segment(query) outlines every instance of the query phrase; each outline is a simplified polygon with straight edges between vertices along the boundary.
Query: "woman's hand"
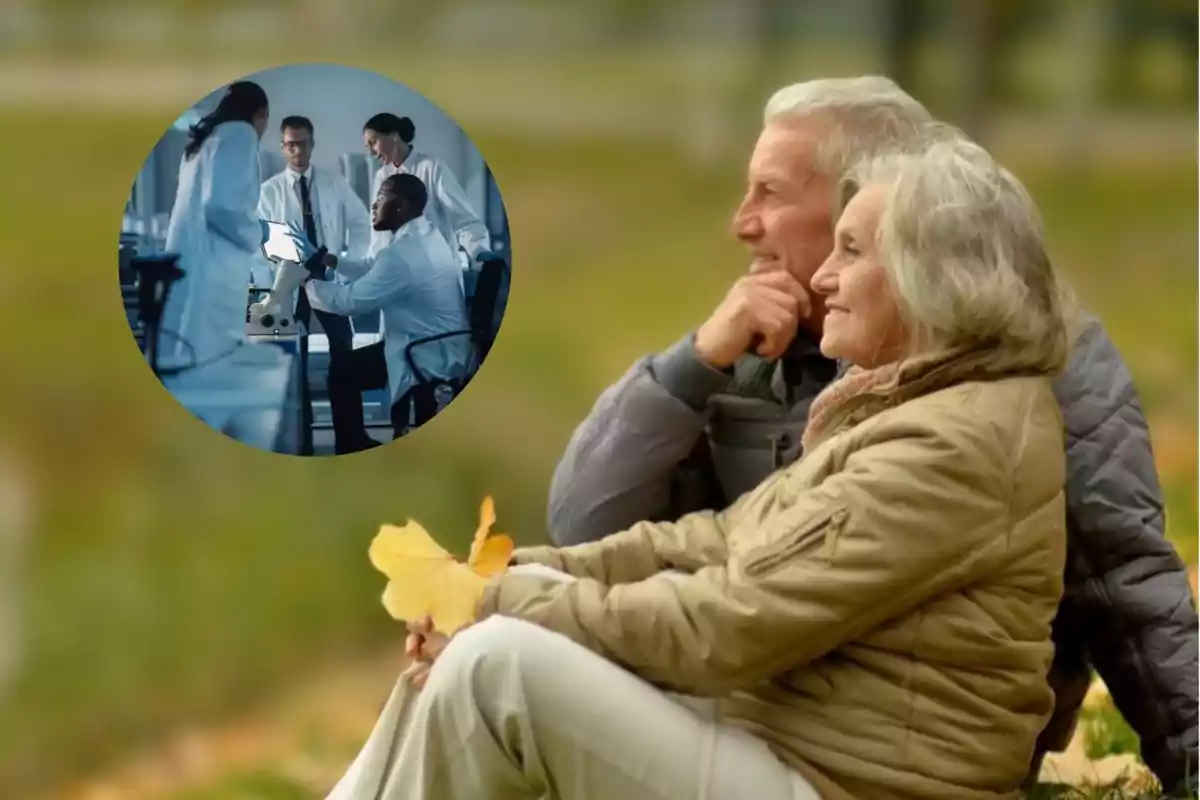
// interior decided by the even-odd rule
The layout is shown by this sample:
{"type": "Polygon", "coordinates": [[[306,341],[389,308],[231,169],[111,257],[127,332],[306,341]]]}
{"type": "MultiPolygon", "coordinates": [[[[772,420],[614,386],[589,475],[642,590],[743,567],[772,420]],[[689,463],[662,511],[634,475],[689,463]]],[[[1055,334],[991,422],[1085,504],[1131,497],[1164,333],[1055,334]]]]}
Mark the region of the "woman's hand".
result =
{"type": "Polygon", "coordinates": [[[405,645],[405,656],[413,661],[408,671],[411,674],[414,686],[418,689],[422,688],[427,680],[434,663],[454,636],[490,615],[477,607],[474,620],[461,627],[453,634],[448,635],[435,630],[432,618],[426,615],[406,623],[408,632],[405,645]]]}
{"type": "Polygon", "coordinates": [[[413,660],[430,662],[434,661],[444,648],[450,637],[434,629],[431,617],[427,615],[407,623],[408,634],[405,645],[405,655],[413,660]]]}
{"type": "Polygon", "coordinates": [[[423,687],[436,660],[452,638],[434,629],[432,619],[427,615],[407,623],[408,634],[405,645],[405,655],[414,662],[410,670],[414,686],[419,689],[423,687]]]}

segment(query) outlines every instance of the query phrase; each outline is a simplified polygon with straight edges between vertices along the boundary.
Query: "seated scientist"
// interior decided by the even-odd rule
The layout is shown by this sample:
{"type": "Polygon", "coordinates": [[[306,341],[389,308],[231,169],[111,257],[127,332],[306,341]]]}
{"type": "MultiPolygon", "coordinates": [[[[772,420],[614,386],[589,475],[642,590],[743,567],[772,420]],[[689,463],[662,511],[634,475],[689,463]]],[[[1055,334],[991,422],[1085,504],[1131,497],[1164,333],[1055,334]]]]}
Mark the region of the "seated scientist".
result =
{"type": "MultiPolygon", "coordinates": [[[[411,620],[409,646],[420,664],[397,684],[395,721],[382,720],[330,800],[496,797],[622,798],[991,800],[1016,797],[1054,699],[1046,678],[1052,658],[1051,626],[1061,595],[1066,543],[1063,426],[1050,382],[1069,354],[1065,305],[1044,245],[1038,210],[1019,181],[976,145],[950,131],[917,153],[889,153],[851,168],[833,249],[811,282],[829,309],[820,350],[854,365],[819,396],[809,416],[803,458],[773,474],[723,512],[701,511],[672,522],[642,522],[590,544],[517,550],[514,568],[488,583],[473,624],[449,638],[411,620]]],[[[776,350],[795,334],[793,321],[766,335],[776,350]]]]}
{"type": "MultiPolygon", "coordinates": [[[[384,323],[383,341],[351,351],[329,365],[328,386],[337,455],[351,453],[378,446],[365,430],[361,392],[370,389],[389,388],[391,400],[391,420],[396,438],[431,418],[438,411],[418,389],[417,379],[405,356],[405,347],[416,339],[469,328],[457,264],[448,244],[423,214],[427,199],[427,188],[417,177],[401,173],[384,179],[372,208],[372,229],[392,233],[390,243],[373,257],[363,260],[339,260],[330,254],[325,263],[338,273],[339,281],[307,280],[305,286],[313,310],[351,316],[381,309],[384,323]]],[[[469,336],[457,336],[419,346],[414,352],[414,360],[426,376],[450,379],[461,375],[471,352],[469,336]]]]}

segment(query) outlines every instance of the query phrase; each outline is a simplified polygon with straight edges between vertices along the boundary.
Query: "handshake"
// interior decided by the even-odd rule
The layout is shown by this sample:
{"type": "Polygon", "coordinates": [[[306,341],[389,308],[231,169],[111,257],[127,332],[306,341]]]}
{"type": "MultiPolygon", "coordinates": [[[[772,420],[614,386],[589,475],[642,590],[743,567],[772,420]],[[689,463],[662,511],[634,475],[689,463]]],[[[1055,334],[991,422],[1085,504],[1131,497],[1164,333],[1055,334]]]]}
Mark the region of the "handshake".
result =
{"type": "Polygon", "coordinates": [[[719,370],[729,369],[743,354],[750,352],[767,359],[777,359],[783,355],[795,337],[801,322],[813,316],[813,305],[808,293],[796,278],[784,269],[755,268],[736,282],[709,318],[695,333],[695,351],[700,360],[719,370]]]}

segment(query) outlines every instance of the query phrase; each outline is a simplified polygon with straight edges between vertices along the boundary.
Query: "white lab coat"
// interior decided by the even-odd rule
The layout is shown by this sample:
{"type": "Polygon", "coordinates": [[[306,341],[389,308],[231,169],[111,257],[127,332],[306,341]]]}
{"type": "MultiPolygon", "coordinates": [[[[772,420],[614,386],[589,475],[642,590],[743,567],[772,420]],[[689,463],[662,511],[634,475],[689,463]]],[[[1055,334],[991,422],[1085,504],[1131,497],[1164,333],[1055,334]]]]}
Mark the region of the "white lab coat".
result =
{"type": "MultiPolygon", "coordinates": [[[[458,247],[462,246],[473,263],[480,251],[490,249],[490,237],[485,224],[471,205],[465,192],[448,166],[438,159],[412,149],[399,167],[384,163],[376,172],[372,184],[372,199],[376,198],[380,186],[388,176],[399,173],[413,174],[425,184],[428,194],[424,215],[444,237],[458,264],[458,247]]],[[[377,252],[388,243],[391,234],[387,232],[374,232],[370,252],[377,252]]]]}
{"type": "Polygon", "coordinates": [[[218,358],[244,341],[250,276],[263,240],[262,226],[256,212],[260,182],[258,152],[259,138],[253,126],[246,122],[225,122],[217,126],[192,158],[182,157],[177,192],[167,231],[166,250],[178,253],[185,277],[173,286],[163,314],[160,353],[203,362],[218,358]]]}
{"type": "MultiPolygon", "coordinates": [[[[392,404],[417,383],[404,355],[405,347],[413,340],[445,332],[466,330],[469,326],[457,268],[448,245],[428,219],[419,216],[400,228],[387,246],[375,256],[361,261],[340,261],[336,270],[346,282],[309,281],[306,285],[311,305],[315,309],[343,315],[356,315],[380,309],[384,320],[384,348],[392,404]]],[[[419,346],[414,352],[414,359],[426,375],[447,378],[462,377],[471,353],[469,336],[462,335],[419,346]]]]}
{"type": "MultiPolygon", "coordinates": [[[[369,252],[372,231],[369,213],[363,203],[343,177],[337,173],[311,164],[306,172],[309,182],[312,203],[319,239],[318,246],[325,246],[332,254],[359,260],[365,258],[369,252]]],[[[304,225],[299,183],[300,175],[289,167],[262,182],[257,214],[264,220],[295,223],[302,232],[304,225]]],[[[271,262],[260,257],[255,276],[256,284],[269,286],[274,271],[271,262]]]]}

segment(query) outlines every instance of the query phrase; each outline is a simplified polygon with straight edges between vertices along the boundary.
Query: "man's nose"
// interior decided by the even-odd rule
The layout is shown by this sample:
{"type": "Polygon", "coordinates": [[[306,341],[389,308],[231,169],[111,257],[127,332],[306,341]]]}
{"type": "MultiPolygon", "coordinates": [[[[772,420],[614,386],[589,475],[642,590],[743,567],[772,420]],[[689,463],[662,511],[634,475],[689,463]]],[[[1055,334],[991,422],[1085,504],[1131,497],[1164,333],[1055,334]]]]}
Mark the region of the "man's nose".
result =
{"type": "Polygon", "coordinates": [[[744,202],[735,212],[732,222],[732,231],[737,238],[745,242],[755,241],[761,238],[763,234],[763,227],[760,215],[744,202]]]}

